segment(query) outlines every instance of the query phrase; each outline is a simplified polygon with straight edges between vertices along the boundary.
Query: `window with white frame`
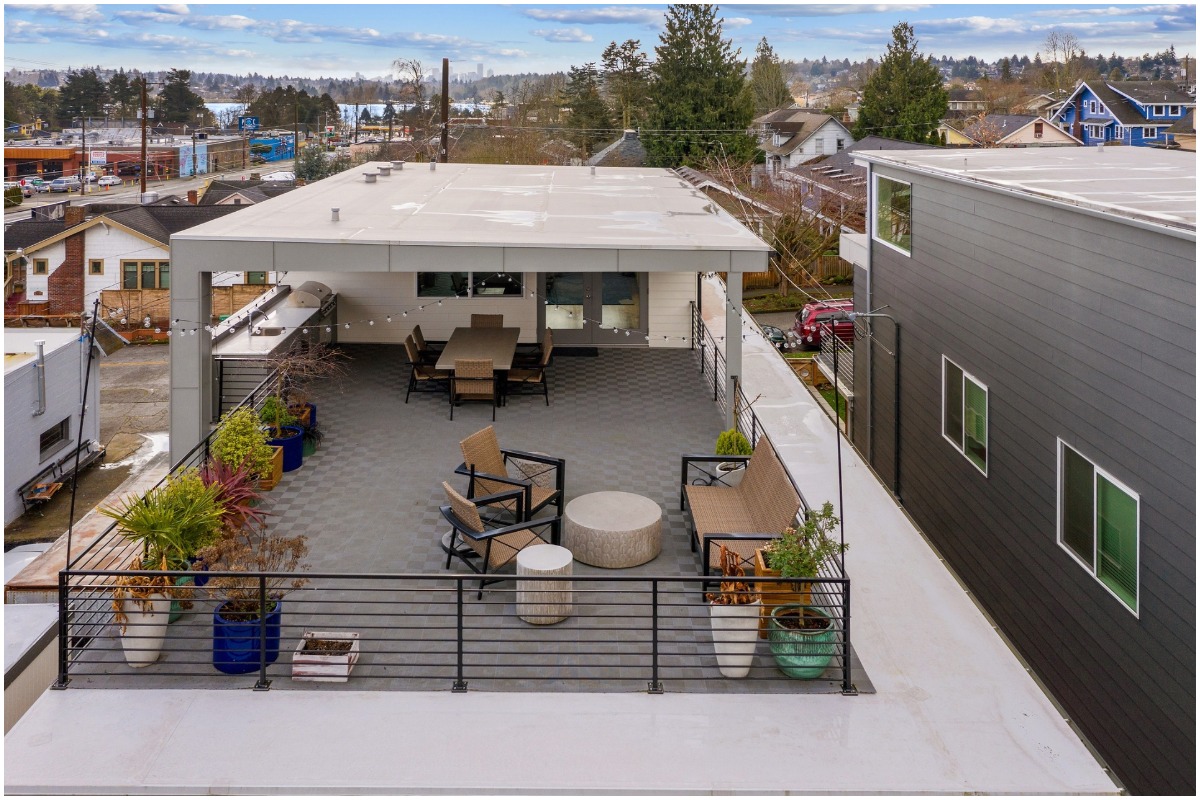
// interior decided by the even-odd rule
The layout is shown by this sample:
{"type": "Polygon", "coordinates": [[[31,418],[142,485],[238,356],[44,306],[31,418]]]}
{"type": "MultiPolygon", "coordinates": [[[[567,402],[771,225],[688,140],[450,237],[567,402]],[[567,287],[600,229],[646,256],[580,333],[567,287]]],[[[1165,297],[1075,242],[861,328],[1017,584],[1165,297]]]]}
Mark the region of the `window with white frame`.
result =
{"type": "Polygon", "coordinates": [[[875,185],[875,211],[873,233],[875,239],[907,255],[911,255],[911,184],[882,176],[877,174],[875,185]]]}
{"type": "Polygon", "coordinates": [[[1169,116],[1175,116],[1181,114],[1181,106],[1177,105],[1169,106],[1169,116]]]}
{"type": "Polygon", "coordinates": [[[1148,139],[1156,138],[1157,134],[1157,127],[1143,127],[1142,132],[1142,137],[1148,139]]]}
{"type": "Polygon", "coordinates": [[[1098,104],[1095,100],[1091,100],[1088,105],[1088,112],[1094,114],[1098,113],[1098,104]]]}
{"type": "Polygon", "coordinates": [[[1140,496],[1060,439],[1058,443],[1058,542],[1102,584],[1134,613],[1138,613],[1139,591],[1140,496]]]}
{"type": "Polygon", "coordinates": [[[1155,105],[1152,109],[1152,114],[1155,116],[1164,116],[1166,113],[1166,105],[1155,105]]]}
{"type": "Polygon", "coordinates": [[[988,440],[988,387],[943,355],[942,360],[943,383],[942,424],[944,437],[986,476],[988,469],[987,462],[988,440]]]}
{"type": "Polygon", "coordinates": [[[519,297],[523,295],[523,277],[521,273],[489,272],[417,272],[417,297],[481,297],[512,296],[519,297]]]}

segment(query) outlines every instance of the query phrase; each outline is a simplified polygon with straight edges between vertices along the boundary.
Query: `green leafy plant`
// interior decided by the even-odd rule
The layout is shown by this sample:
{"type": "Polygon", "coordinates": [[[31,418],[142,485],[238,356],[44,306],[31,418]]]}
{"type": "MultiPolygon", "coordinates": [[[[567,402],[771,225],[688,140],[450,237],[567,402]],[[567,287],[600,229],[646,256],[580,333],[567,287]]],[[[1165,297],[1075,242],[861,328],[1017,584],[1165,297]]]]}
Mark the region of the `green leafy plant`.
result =
{"type": "Polygon", "coordinates": [[[808,512],[801,527],[787,527],[780,536],[762,549],[766,564],[770,569],[779,571],[781,578],[795,579],[816,577],[820,569],[834,557],[848,549],[848,544],[843,545],[831,536],[839,521],[833,512],[833,504],[827,501],[818,512],[808,512]]]}
{"type": "Polygon", "coordinates": [[[211,460],[199,472],[200,479],[208,486],[215,486],[217,490],[216,501],[224,509],[223,528],[224,532],[234,532],[244,529],[258,530],[265,528],[267,512],[259,506],[264,496],[257,489],[255,479],[246,465],[242,464],[235,468],[216,460],[211,460]]]}
{"type": "Polygon", "coordinates": [[[234,468],[246,465],[251,475],[261,478],[270,472],[273,450],[267,443],[267,436],[260,419],[251,408],[241,407],[225,414],[210,446],[210,453],[213,459],[234,468]]]}
{"type": "Polygon", "coordinates": [[[276,435],[283,435],[282,427],[295,425],[297,418],[289,409],[286,403],[277,395],[271,395],[266,398],[259,413],[260,419],[271,427],[276,435]]]}
{"type": "Polygon", "coordinates": [[[747,438],[739,431],[735,429],[731,429],[721,432],[716,441],[715,454],[724,456],[735,455],[752,455],[753,448],[747,438]]]}

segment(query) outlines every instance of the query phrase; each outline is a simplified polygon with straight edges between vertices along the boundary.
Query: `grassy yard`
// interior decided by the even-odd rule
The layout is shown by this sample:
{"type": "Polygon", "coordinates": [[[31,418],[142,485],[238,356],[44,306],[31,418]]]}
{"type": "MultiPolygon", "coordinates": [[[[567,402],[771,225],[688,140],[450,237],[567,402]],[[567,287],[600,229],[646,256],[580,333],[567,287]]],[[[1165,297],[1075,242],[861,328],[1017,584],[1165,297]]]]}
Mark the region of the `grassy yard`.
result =
{"type": "MultiPolygon", "coordinates": [[[[828,385],[817,390],[826,401],[830,408],[833,408],[835,403],[835,394],[832,385],[828,385]]],[[[839,394],[837,398],[837,409],[839,420],[844,424],[846,420],[846,398],[839,394]]]]}

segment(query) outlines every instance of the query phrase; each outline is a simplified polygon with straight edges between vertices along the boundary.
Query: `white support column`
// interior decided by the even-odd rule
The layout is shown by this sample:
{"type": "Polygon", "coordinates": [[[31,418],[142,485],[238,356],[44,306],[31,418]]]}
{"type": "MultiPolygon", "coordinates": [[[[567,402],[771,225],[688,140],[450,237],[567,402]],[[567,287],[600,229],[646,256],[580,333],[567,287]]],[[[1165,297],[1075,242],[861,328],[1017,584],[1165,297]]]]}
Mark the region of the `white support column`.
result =
{"type": "Polygon", "coordinates": [[[726,428],[732,428],[736,426],[735,412],[736,402],[734,378],[742,375],[742,294],[743,272],[731,269],[727,274],[727,306],[725,310],[725,349],[726,371],[726,428]]]}
{"type": "Polygon", "coordinates": [[[192,249],[186,246],[173,246],[172,253],[171,320],[181,320],[172,331],[169,349],[170,357],[170,458],[173,465],[209,433],[212,411],[212,377],[211,336],[204,328],[211,321],[211,296],[212,274],[199,268],[195,259],[187,257],[192,249]],[[198,328],[194,334],[186,332],[198,328]]]}

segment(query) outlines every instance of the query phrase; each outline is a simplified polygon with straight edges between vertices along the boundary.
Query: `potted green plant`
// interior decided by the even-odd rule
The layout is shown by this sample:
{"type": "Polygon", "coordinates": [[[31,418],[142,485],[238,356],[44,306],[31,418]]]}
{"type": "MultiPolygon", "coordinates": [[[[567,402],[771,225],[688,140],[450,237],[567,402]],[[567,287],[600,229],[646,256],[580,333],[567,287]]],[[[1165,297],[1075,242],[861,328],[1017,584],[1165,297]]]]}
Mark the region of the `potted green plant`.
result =
{"type": "MultiPolygon", "coordinates": [[[[223,511],[217,503],[215,489],[205,486],[193,472],[172,477],[142,497],[131,495],[114,505],[100,507],[101,513],[116,520],[118,532],[127,540],[140,546],[141,550],[129,565],[130,572],[187,570],[189,556],[198,548],[212,542],[221,528],[223,511]]],[[[192,589],[178,585],[172,576],[131,574],[118,577],[115,582],[112,604],[127,662],[134,667],[146,666],[158,660],[170,618],[172,600],[191,598],[192,589]]]]}
{"type": "Polygon", "coordinates": [[[251,474],[259,480],[260,489],[269,490],[277,484],[282,472],[282,450],[268,444],[266,432],[257,414],[250,408],[243,406],[228,412],[224,415],[210,445],[210,455],[214,460],[235,469],[245,465],[251,474]]]}
{"type": "Polygon", "coordinates": [[[826,502],[819,511],[811,511],[806,514],[801,526],[785,528],[781,536],[755,552],[755,573],[760,577],[774,578],[778,580],[760,582],[759,587],[763,601],[763,619],[759,631],[764,639],[767,635],[767,621],[773,608],[785,604],[800,604],[807,605],[811,603],[811,583],[825,563],[846,549],[849,545],[841,545],[832,535],[839,521],[834,514],[832,503],[826,502]],[[806,577],[811,580],[795,580],[806,577]]]}
{"type": "Polygon", "coordinates": [[[301,467],[303,462],[303,429],[296,425],[297,418],[289,409],[287,403],[278,395],[271,395],[266,398],[259,413],[261,419],[269,428],[268,445],[282,447],[283,455],[282,472],[291,472],[301,467]]]}
{"type": "MultiPolygon", "coordinates": [[[[746,436],[735,428],[721,432],[717,438],[714,453],[721,456],[749,456],[753,454],[753,448],[746,436]]],[[[719,462],[716,467],[720,482],[730,486],[738,485],[745,473],[745,461],[740,461],[719,462]]]]}
{"type": "Polygon", "coordinates": [[[212,572],[249,573],[244,575],[210,576],[207,589],[219,603],[213,614],[213,666],[226,674],[241,674],[257,670],[264,652],[267,663],[272,663],[278,659],[284,595],[307,584],[307,579],[294,574],[309,569],[303,559],[308,553],[307,537],[285,537],[260,529],[243,528],[236,531],[228,531],[215,543],[201,552],[201,557],[212,572]],[[273,574],[261,581],[260,573],[273,574]]]}
{"type": "Polygon", "coordinates": [[[770,619],[770,648],[777,665],[784,674],[792,678],[805,679],[819,678],[832,661],[836,645],[836,632],[830,615],[822,608],[800,604],[783,604],[772,609],[770,619]]]}
{"type": "Polygon", "coordinates": [[[759,616],[762,603],[758,593],[744,580],[745,574],[737,554],[720,544],[719,549],[721,573],[724,579],[720,583],[718,592],[708,594],[713,639],[719,670],[724,677],[741,678],[748,674],[754,655],[759,616]]]}
{"type": "MultiPolygon", "coordinates": [[[[305,431],[314,430],[318,423],[316,403],[311,401],[311,390],[316,382],[340,379],[346,375],[345,362],[349,357],[342,351],[319,342],[299,340],[293,347],[271,359],[269,365],[276,373],[276,393],[286,402],[288,409],[297,417],[297,422],[305,431]]],[[[306,445],[314,450],[319,441],[319,437],[307,437],[306,445]]]]}

